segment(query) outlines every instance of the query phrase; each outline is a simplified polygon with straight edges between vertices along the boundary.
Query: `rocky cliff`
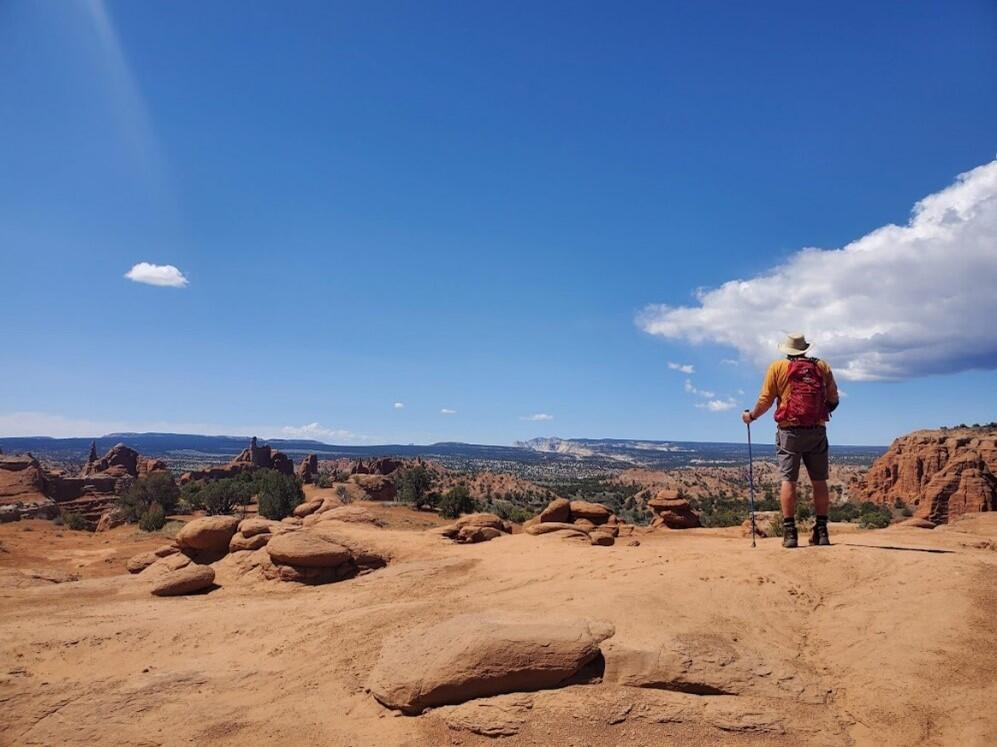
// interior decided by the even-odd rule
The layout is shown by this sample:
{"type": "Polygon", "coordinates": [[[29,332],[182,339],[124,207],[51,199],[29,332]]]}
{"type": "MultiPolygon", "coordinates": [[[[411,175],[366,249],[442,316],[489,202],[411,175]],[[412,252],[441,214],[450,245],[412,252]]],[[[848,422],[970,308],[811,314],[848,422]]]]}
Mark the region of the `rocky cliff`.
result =
{"type": "Polygon", "coordinates": [[[900,500],[914,509],[915,515],[941,524],[964,513],[997,510],[997,426],[918,431],[896,439],[888,450],[851,489],[856,500],[888,504],[900,500]]]}

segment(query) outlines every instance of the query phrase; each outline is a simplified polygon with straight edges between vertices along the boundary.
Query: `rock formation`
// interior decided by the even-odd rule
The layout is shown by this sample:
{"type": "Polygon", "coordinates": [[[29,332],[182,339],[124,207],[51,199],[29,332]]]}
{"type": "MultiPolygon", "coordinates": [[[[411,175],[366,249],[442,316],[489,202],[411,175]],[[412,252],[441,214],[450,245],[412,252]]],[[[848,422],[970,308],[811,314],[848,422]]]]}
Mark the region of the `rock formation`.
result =
{"type": "Polygon", "coordinates": [[[303,483],[310,484],[314,482],[318,475],[318,458],[316,454],[310,454],[303,458],[296,473],[303,483]]]}
{"type": "Polygon", "coordinates": [[[697,514],[692,510],[688,501],[680,490],[668,489],[662,489],[646,505],[654,512],[655,516],[651,523],[651,528],[664,527],[672,529],[683,529],[700,527],[701,523],[697,514]]]}
{"type": "Polygon", "coordinates": [[[354,475],[360,474],[379,475],[390,475],[398,469],[403,466],[403,462],[399,460],[390,458],[371,459],[367,464],[361,458],[351,467],[350,473],[354,475]]]}
{"type": "Polygon", "coordinates": [[[917,431],[895,440],[888,450],[850,490],[856,500],[890,505],[898,501],[914,508],[914,515],[940,525],[964,513],[997,510],[997,428],[988,427],[917,431]]]}
{"type": "Polygon", "coordinates": [[[557,536],[563,539],[573,539],[584,540],[598,546],[612,546],[620,532],[620,524],[618,519],[609,508],[601,504],[585,501],[570,501],[564,498],[554,498],[540,514],[524,524],[524,529],[527,533],[538,536],[543,535],[557,536]]]}
{"type": "Polygon", "coordinates": [[[462,516],[453,524],[434,531],[459,544],[472,544],[491,540],[511,532],[511,524],[503,520],[495,514],[487,513],[476,513],[462,516]]]}
{"type": "Polygon", "coordinates": [[[134,449],[119,443],[98,460],[96,454],[96,444],[92,441],[87,463],[77,477],[66,475],[62,470],[45,470],[32,455],[0,457],[0,506],[4,507],[0,514],[3,520],[15,520],[21,518],[55,518],[63,512],[79,514],[92,525],[97,524],[133,480],[155,471],[168,469],[162,460],[142,458],[134,449]]]}
{"type": "Polygon", "coordinates": [[[233,477],[242,472],[251,471],[258,469],[274,469],[288,476],[293,475],[295,471],[293,462],[285,453],[272,449],[270,445],[259,446],[255,436],[251,438],[250,446],[246,448],[226,464],[201,470],[195,470],[183,474],[180,479],[181,484],[199,480],[215,480],[233,477]]]}

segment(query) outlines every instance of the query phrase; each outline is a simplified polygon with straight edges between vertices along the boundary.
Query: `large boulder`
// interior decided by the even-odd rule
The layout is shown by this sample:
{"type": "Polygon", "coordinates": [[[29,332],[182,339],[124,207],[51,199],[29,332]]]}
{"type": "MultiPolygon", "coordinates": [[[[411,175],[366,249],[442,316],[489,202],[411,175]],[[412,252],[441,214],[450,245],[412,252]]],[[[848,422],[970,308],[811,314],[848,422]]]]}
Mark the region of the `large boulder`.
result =
{"type": "Polygon", "coordinates": [[[239,533],[247,537],[265,533],[271,533],[275,527],[281,526],[279,522],[263,518],[250,518],[244,520],[239,523],[238,528],[239,533]]]}
{"type": "Polygon", "coordinates": [[[571,520],[571,511],[570,507],[571,503],[568,499],[562,498],[556,498],[539,514],[539,522],[546,522],[569,523],[571,520]]]}
{"type": "Polygon", "coordinates": [[[410,714],[417,714],[430,707],[461,703],[473,699],[513,692],[529,691],[560,687],[581,676],[585,668],[602,655],[598,644],[615,633],[610,623],[577,619],[555,619],[517,618],[495,614],[467,614],[438,623],[416,627],[386,641],[367,684],[374,697],[385,706],[410,714]]]}
{"type": "Polygon", "coordinates": [[[162,558],[175,554],[179,552],[179,548],[175,545],[170,544],[161,546],[155,550],[138,554],[130,558],[126,563],[126,569],[131,573],[139,573],[162,558]]]}
{"type": "Polygon", "coordinates": [[[210,516],[195,519],[184,525],[176,535],[176,540],[182,551],[226,552],[230,542],[237,530],[240,522],[237,518],[229,516],[210,516]]]}
{"type": "Polygon", "coordinates": [[[229,542],[229,552],[255,551],[267,545],[272,536],[269,532],[254,534],[248,537],[238,531],[229,542]]]}
{"type": "Polygon", "coordinates": [[[351,560],[350,551],[327,536],[308,530],[287,533],[273,537],[267,545],[268,554],[275,564],[287,565],[308,568],[329,568],[338,566],[351,560]]]}
{"type": "Polygon", "coordinates": [[[203,590],[213,585],[215,573],[211,566],[192,563],[178,569],[164,574],[157,579],[151,589],[151,594],[159,596],[171,596],[188,594],[203,590]]]}
{"type": "Polygon", "coordinates": [[[596,525],[605,524],[613,515],[611,510],[605,506],[601,504],[585,501],[570,501],[570,513],[573,520],[583,519],[591,522],[596,525]]]}

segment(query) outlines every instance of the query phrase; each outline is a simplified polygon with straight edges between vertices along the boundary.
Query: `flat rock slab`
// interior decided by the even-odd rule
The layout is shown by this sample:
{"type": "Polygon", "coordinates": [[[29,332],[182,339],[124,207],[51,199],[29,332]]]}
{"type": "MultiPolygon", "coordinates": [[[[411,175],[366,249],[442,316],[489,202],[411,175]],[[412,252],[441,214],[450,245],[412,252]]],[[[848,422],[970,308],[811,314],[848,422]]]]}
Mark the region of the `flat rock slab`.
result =
{"type": "Polygon", "coordinates": [[[463,703],[469,700],[506,693],[533,691],[561,686],[601,655],[599,644],[616,632],[610,623],[574,618],[538,621],[493,613],[461,615],[439,623],[416,627],[406,633],[386,640],[369,680],[369,689],[380,703],[408,714],[417,714],[430,707],[463,703]]]}
{"type": "Polygon", "coordinates": [[[182,595],[200,591],[207,588],[213,584],[215,576],[214,570],[208,565],[190,564],[184,567],[165,574],[156,581],[151,590],[152,594],[159,596],[167,596],[182,595]]]}

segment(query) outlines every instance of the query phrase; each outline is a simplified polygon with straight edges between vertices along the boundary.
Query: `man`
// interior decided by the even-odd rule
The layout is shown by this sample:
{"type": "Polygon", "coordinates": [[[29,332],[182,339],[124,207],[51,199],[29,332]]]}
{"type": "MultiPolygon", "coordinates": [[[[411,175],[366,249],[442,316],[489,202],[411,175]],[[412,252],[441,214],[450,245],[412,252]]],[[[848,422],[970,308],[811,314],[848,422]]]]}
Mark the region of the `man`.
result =
{"type": "Polygon", "coordinates": [[[787,358],[774,361],[767,370],[758,400],[753,409],[742,414],[743,422],[748,423],[759,418],[778,400],[778,406],[774,415],[777,425],[776,444],[782,481],[780,499],[783,516],[783,547],[795,548],[799,545],[795,518],[797,487],[801,461],[805,465],[813,487],[816,520],[810,540],[811,545],[830,545],[827,525],[829,504],[828,478],[828,444],[825,425],[839,402],[839,393],[831,370],[826,362],[806,356],[811,347],[802,333],[793,333],[778,348],[787,358]]]}

